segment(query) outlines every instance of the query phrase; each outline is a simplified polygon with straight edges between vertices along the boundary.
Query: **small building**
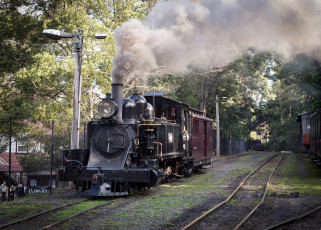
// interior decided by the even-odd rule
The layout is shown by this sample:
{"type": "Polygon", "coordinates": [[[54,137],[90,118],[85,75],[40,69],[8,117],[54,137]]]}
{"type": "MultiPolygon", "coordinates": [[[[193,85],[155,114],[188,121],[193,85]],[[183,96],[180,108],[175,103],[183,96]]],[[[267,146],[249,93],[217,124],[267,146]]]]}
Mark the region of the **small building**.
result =
{"type": "MultiPolygon", "coordinates": [[[[25,184],[29,187],[35,186],[40,187],[48,187],[50,184],[50,171],[45,169],[36,173],[28,174],[27,176],[24,172],[23,174],[23,169],[19,162],[18,157],[21,156],[26,156],[28,155],[24,154],[11,153],[11,184],[17,185],[20,184],[25,184]]],[[[5,180],[8,184],[9,178],[9,153],[5,152],[7,153],[0,153],[0,183],[5,180]]],[[[57,184],[56,172],[54,170],[52,173],[52,187],[55,188],[57,184]]]]}
{"type": "MultiPolygon", "coordinates": [[[[30,187],[36,186],[39,187],[46,187],[50,186],[50,171],[48,170],[44,170],[36,173],[33,173],[28,175],[27,186],[30,187]]],[[[54,171],[52,171],[52,188],[56,188],[57,183],[57,179],[56,172],[54,171]]]]}
{"type": "MultiPolygon", "coordinates": [[[[11,184],[15,184],[16,185],[24,182],[23,179],[22,174],[23,170],[17,158],[15,153],[11,153],[11,184]]],[[[8,183],[9,179],[9,153],[7,152],[3,153],[0,153],[0,182],[6,180],[8,183]]]]}

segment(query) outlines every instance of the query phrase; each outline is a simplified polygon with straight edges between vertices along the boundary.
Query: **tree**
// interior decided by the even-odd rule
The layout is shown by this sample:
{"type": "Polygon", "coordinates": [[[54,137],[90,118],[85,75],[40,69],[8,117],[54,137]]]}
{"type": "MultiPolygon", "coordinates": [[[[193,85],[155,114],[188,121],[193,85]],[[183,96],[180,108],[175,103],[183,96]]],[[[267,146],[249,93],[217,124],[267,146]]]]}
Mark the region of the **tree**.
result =
{"type": "Polygon", "coordinates": [[[264,112],[270,127],[270,141],[269,146],[278,150],[291,150],[296,151],[298,150],[299,138],[299,123],[295,121],[296,115],[305,111],[308,112],[313,111],[321,106],[320,101],[320,80],[321,72],[320,63],[312,58],[302,54],[296,57],[292,60],[286,63],[279,63],[278,70],[274,76],[275,80],[273,86],[275,98],[269,101],[266,106],[264,112]]]}
{"type": "Polygon", "coordinates": [[[232,137],[243,138],[247,137],[248,139],[251,131],[255,131],[264,120],[262,117],[262,109],[261,104],[268,100],[271,96],[271,89],[268,84],[268,80],[267,76],[269,71],[268,64],[271,59],[271,55],[264,53],[256,53],[252,50],[249,50],[248,52],[237,60],[222,68],[222,71],[218,72],[210,76],[210,81],[208,91],[208,98],[212,98],[207,102],[207,111],[208,115],[214,118],[216,113],[215,108],[215,101],[214,99],[216,95],[227,97],[225,100],[220,100],[221,105],[220,107],[221,129],[222,136],[227,136],[231,139],[232,137]]]}
{"type": "MultiPolygon", "coordinates": [[[[44,149],[49,152],[51,144],[48,132],[51,121],[55,119],[55,138],[61,140],[56,142],[56,152],[61,154],[60,149],[69,147],[70,125],[71,127],[74,65],[73,49],[74,43],[72,39],[64,39],[57,41],[50,40],[41,34],[44,29],[52,28],[73,33],[79,28],[83,29],[84,35],[107,34],[107,40],[97,40],[89,37],[85,37],[84,44],[82,70],[82,87],[81,122],[91,120],[102,93],[110,91],[110,78],[111,64],[115,51],[113,36],[114,29],[130,18],[142,18],[147,14],[148,2],[132,0],[124,0],[86,1],[82,0],[52,1],[37,0],[25,1],[1,1],[0,20],[0,31],[1,35],[0,42],[0,101],[0,135],[7,136],[9,124],[9,113],[13,114],[13,130],[16,140],[25,133],[30,138],[34,138],[45,143],[44,149]]],[[[37,162],[36,156],[29,159],[37,162]]]]}
{"type": "Polygon", "coordinates": [[[49,160],[49,155],[47,154],[39,154],[35,153],[27,156],[22,156],[18,158],[19,162],[22,166],[23,167],[23,171],[28,174],[31,173],[35,173],[40,171],[46,166],[48,166],[49,160]]]}

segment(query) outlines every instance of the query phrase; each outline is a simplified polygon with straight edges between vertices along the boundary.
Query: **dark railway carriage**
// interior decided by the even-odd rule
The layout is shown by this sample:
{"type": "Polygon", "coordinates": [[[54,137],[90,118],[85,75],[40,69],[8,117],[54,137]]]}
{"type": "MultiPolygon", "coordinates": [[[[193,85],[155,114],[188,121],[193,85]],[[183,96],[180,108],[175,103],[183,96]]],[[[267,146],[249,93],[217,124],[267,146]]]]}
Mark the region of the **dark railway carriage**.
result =
{"type": "Polygon", "coordinates": [[[310,131],[311,127],[310,122],[311,114],[306,112],[305,113],[301,113],[297,115],[297,122],[300,122],[300,126],[301,148],[301,152],[308,152],[310,147],[310,131]]]}
{"type": "Polygon", "coordinates": [[[63,151],[64,163],[62,169],[58,170],[58,177],[60,181],[73,181],[77,189],[85,195],[96,196],[122,196],[138,189],[155,186],[163,181],[171,181],[178,177],[190,176],[194,170],[200,169],[203,165],[211,163],[212,151],[212,120],[204,116],[202,112],[192,109],[188,105],[166,98],[163,94],[147,92],[144,97],[136,92],[129,98],[122,99],[123,84],[112,84],[112,98],[109,93],[101,102],[98,109],[101,119],[89,122],[87,126],[88,130],[88,149],[75,149],[63,151]]]}
{"type": "Polygon", "coordinates": [[[312,158],[316,160],[319,165],[321,164],[321,110],[320,110],[311,115],[310,122],[311,127],[310,134],[310,150],[312,154],[312,158]]]}
{"type": "Polygon", "coordinates": [[[309,152],[311,158],[319,165],[321,165],[321,110],[318,111],[313,113],[302,113],[297,115],[297,121],[300,122],[301,148],[302,152],[309,152]]]}
{"type": "Polygon", "coordinates": [[[212,136],[213,128],[213,120],[204,116],[204,113],[195,109],[191,108],[187,105],[183,103],[167,98],[163,96],[164,91],[160,91],[156,92],[152,91],[147,91],[144,95],[148,103],[152,104],[155,109],[156,113],[155,114],[156,118],[163,118],[174,121],[181,126],[181,135],[179,139],[179,150],[183,152],[185,157],[191,157],[194,159],[193,163],[194,169],[201,168],[202,165],[209,164],[211,163],[213,151],[213,140],[212,136]]]}
{"type": "Polygon", "coordinates": [[[211,162],[213,151],[213,140],[212,136],[213,130],[213,120],[205,117],[203,115],[201,112],[193,109],[190,109],[190,115],[192,122],[192,146],[191,144],[194,161],[194,167],[196,167],[201,166],[205,164],[209,164],[211,162]]]}

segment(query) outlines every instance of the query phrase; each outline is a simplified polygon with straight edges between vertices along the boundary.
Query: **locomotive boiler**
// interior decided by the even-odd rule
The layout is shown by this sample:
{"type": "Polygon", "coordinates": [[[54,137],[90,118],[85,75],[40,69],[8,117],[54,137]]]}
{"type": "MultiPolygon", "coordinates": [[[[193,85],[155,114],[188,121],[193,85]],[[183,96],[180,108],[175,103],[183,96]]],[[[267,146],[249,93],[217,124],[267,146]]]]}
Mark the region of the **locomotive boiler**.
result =
{"type": "Polygon", "coordinates": [[[200,169],[203,165],[210,164],[213,150],[212,135],[212,120],[205,117],[203,113],[191,108],[187,105],[170,99],[163,96],[162,92],[148,92],[142,97],[135,88],[134,94],[127,98],[123,98],[123,84],[112,84],[112,94],[107,93],[105,98],[101,101],[98,108],[99,120],[90,121],[87,125],[87,149],[71,149],[63,151],[63,168],[58,170],[58,180],[63,181],[73,181],[77,188],[83,195],[96,196],[123,196],[138,189],[147,188],[157,185],[163,181],[171,181],[178,177],[190,176],[194,170],[200,169]]]}

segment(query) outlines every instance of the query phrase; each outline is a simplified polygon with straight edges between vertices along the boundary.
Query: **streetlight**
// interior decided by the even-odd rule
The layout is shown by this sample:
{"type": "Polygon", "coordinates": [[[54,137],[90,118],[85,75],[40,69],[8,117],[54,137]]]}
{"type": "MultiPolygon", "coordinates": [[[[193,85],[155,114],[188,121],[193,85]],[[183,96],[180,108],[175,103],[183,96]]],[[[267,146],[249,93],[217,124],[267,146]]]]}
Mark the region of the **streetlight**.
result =
{"type": "Polygon", "coordinates": [[[80,106],[81,86],[81,82],[82,78],[81,73],[82,58],[83,38],[86,37],[93,37],[97,39],[105,39],[106,35],[101,34],[97,34],[88,36],[83,36],[83,32],[82,29],[78,29],[76,34],[69,33],[53,29],[45,29],[42,33],[49,38],[56,40],[63,38],[77,38],[75,43],[76,61],[75,65],[74,84],[73,110],[72,128],[71,135],[71,140],[70,149],[79,149],[79,138],[80,116],[80,106]]]}
{"type": "Polygon", "coordinates": [[[218,101],[219,103],[219,98],[223,98],[224,99],[228,97],[219,97],[217,94],[216,96],[216,121],[217,131],[217,135],[216,140],[217,138],[216,145],[217,157],[220,157],[220,132],[219,115],[219,106],[218,101]]]}

